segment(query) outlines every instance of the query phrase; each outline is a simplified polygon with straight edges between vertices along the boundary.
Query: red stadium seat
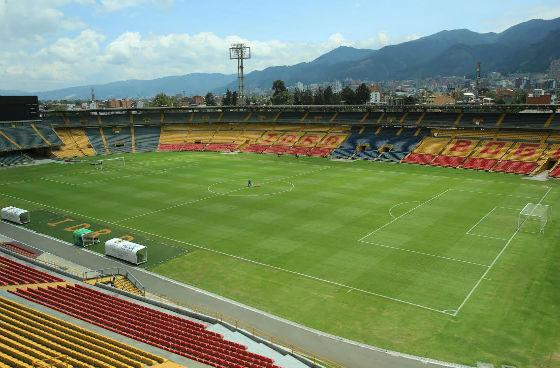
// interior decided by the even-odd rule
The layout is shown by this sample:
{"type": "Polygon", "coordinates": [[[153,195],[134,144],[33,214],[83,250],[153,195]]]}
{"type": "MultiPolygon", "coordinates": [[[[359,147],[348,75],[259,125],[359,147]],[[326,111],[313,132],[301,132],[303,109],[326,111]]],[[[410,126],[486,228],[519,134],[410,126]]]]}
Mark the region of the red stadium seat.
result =
{"type": "Polygon", "coordinates": [[[498,161],[498,160],[494,159],[478,158],[468,158],[463,164],[463,168],[479,170],[485,170],[487,171],[491,170],[498,161]]]}
{"type": "Polygon", "coordinates": [[[416,164],[425,165],[429,164],[435,159],[436,155],[428,154],[424,154],[412,153],[410,154],[404,158],[402,162],[416,164]]]}
{"type": "Polygon", "coordinates": [[[430,164],[434,166],[449,167],[459,167],[465,161],[465,157],[451,156],[443,156],[443,155],[435,158],[430,164]]]}
{"type": "Polygon", "coordinates": [[[35,289],[17,290],[12,292],[17,295],[60,311],[67,314],[139,341],[149,344],[202,363],[221,368],[234,367],[276,368],[271,359],[254,353],[248,352],[246,347],[240,344],[223,339],[222,335],[207,330],[205,325],[180,317],[164,313],[159,311],[81,286],[60,286],[58,287],[42,287],[35,289]]]}

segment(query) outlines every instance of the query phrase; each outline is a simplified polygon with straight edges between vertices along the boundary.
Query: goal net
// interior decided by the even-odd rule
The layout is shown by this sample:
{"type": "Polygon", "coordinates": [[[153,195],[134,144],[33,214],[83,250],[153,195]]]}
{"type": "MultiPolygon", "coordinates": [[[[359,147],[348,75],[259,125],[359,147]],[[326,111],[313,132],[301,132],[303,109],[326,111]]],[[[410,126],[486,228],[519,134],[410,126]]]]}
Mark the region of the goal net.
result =
{"type": "Polygon", "coordinates": [[[542,234],[547,224],[551,219],[551,210],[550,206],[541,204],[528,203],[519,213],[517,229],[520,231],[531,233],[538,233],[542,234]]]}
{"type": "Polygon", "coordinates": [[[126,167],[125,157],[115,157],[117,158],[112,158],[96,160],[96,161],[91,164],[95,166],[97,170],[119,169],[126,167]]]}

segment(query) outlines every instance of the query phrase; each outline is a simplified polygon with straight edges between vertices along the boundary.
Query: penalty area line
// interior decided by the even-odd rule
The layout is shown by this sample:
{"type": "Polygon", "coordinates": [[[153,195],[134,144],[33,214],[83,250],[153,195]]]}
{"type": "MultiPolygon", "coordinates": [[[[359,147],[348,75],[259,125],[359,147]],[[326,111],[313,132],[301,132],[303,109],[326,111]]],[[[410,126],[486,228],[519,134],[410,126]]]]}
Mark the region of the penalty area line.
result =
{"type": "MultiPolygon", "coordinates": [[[[494,207],[474,224],[469,230],[467,230],[465,234],[468,235],[473,235],[478,236],[478,234],[471,234],[472,229],[473,230],[483,221],[494,212],[497,208],[498,207],[494,207]]],[[[488,236],[484,236],[486,237],[493,238],[489,236],[488,236]]],[[[503,239],[504,241],[508,239],[503,239]]]]}
{"type": "Polygon", "coordinates": [[[3,193],[0,193],[0,195],[40,206],[46,208],[54,209],[60,212],[66,213],[120,227],[132,231],[140,233],[157,238],[174,242],[228,257],[248,263],[275,270],[331,285],[373,296],[414,307],[446,315],[455,316],[447,310],[441,310],[404,300],[377,293],[337,282],[325,279],[295,271],[286,269],[224,252],[213,249],[186,241],[182,241],[157,234],[116,223],[100,219],[72,211],[63,209],[3,193]]]}
{"type": "Polygon", "coordinates": [[[408,214],[423,206],[436,199],[443,195],[451,190],[450,188],[447,189],[439,193],[427,200],[423,202],[411,209],[402,214],[397,217],[393,218],[392,220],[381,226],[357,240],[360,242],[379,231],[393,223],[408,214]]]}
{"type": "MultiPolygon", "coordinates": [[[[491,263],[490,265],[482,275],[480,278],[469,292],[463,301],[455,311],[452,315],[456,317],[464,306],[468,301],[485,278],[487,280],[487,276],[490,271],[498,261],[509,246],[515,237],[516,237],[520,230],[518,227],[517,229],[511,236],[507,241],[504,246],[491,263]]],[[[538,204],[541,204],[551,191],[552,187],[548,187],[548,189],[540,199],[538,204]]]]}
{"type": "Polygon", "coordinates": [[[470,261],[434,254],[408,249],[396,247],[378,243],[366,241],[360,241],[361,243],[368,244],[389,249],[397,250],[407,252],[424,256],[436,258],[462,263],[488,268],[489,266],[487,265],[470,261]]]}

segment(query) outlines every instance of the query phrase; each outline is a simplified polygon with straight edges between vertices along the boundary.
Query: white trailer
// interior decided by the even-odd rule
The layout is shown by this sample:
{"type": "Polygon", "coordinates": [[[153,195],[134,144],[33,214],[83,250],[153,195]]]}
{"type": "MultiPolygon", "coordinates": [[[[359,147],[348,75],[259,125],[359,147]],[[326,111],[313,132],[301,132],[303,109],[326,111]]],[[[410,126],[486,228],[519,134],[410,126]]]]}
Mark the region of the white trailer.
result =
{"type": "Polygon", "coordinates": [[[147,261],[147,247],[142,245],[131,242],[118,238],[113,238],[105,242],[105,255],[120,259],[136,265],[138,265],[147,261]]]}
{"type": "Polygon", "coordinates": [[[17,208],[12,206],[1,208],[1,216],[2,220],[6,220],[18,224],[25,224],[30,222],[29,212],[23,209],[17,208]]]}

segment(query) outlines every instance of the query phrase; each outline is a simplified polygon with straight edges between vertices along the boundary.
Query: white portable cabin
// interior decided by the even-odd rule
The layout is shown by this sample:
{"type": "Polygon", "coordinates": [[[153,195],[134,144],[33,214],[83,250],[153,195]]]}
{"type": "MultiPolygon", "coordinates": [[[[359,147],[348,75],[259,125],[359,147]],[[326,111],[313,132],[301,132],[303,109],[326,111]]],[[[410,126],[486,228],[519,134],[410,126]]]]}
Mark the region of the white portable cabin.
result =
{"type": "Polygon", "coordinates": [[[30,222],[29,212],[23,209],[18,208],[12,206],[6,207],[1,209],[1,216],[2,220],[6,220],[14,223],[21,224],[25,224],[30,222]]]}
{"type": "Polygon", "coordinates": [[[147,261],[147,247],[142,245],[131,242],[118,238],[114,238],[105,242],[105,255],[106,255],[123,260],[133,264],[138,265],[147,261]]]}

